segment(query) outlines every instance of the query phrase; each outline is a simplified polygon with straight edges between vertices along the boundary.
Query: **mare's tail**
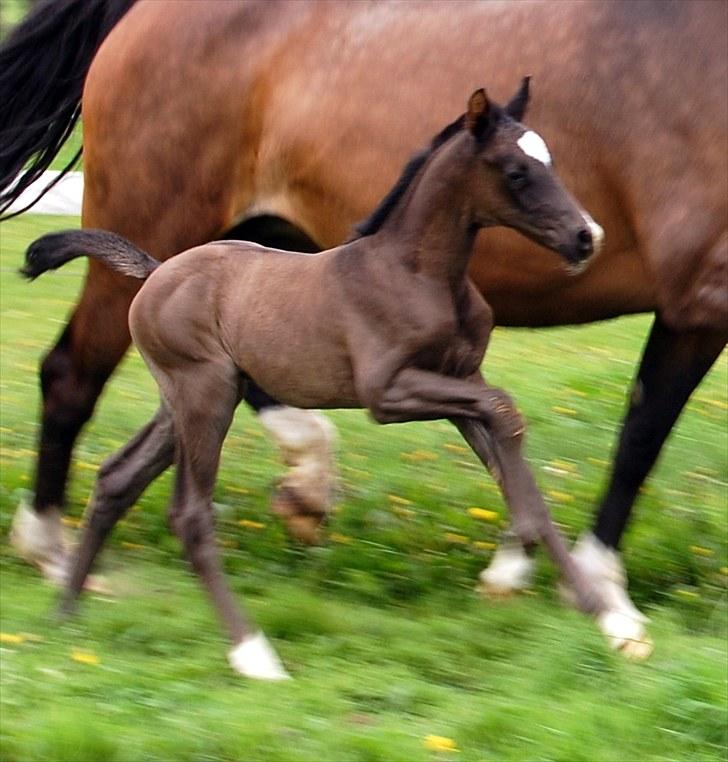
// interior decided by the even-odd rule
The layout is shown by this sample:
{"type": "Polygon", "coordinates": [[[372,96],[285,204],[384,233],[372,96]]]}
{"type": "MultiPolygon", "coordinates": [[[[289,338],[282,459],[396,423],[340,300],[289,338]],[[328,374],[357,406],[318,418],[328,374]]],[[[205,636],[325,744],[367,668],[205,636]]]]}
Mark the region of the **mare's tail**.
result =
{"type": "Polygon", "coordinates": [[[19,272],[31,281],[48,270],[56,269],[75,258],[86,256],[96,259],[119,273],[144,280],[158,267],[160,263],[126,239],[118,235],[104,230],[84,229],[47,234],[33,242],[27,250],[25,265],[19,272]]]}
{"type": "MultiPolygon", "coordinates": [[[[0,219],[12,217],[19,212],[2,216],[14,200],[48,168],[62,145],[69,136],[79,116],[82,91],[86,76],[96,52],[101,43],[136,0],[40,0],[0,46],[0,188],[0,219]],[[19,181],[13,185],[14,178],[20,173],[19,181]]],[[[80,155],[79,150],[54,182],[69,171],[80,155]]]]}

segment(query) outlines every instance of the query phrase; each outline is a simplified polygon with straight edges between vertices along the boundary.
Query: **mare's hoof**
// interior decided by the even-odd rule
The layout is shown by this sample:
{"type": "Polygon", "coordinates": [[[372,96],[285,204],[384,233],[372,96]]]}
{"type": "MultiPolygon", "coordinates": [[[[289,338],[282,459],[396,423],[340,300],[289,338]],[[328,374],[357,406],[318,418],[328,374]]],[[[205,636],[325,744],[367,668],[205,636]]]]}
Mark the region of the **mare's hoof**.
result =
{"type": "Polygon", "coordinates": [[[272,646],[262,632],[258,632],[257,634],[247,637],[229,652],[228,659],[233,669],[240,674],[250,678],[275,681],[290,679],[290,675],[286,671],[272,646]]]}
{"type": "Polygon", "coordinates": [[[59,586],[64,585],[68,563],[66,546],[60,511],[51,507],[41,514],[37,513],[24,498],[20,503],[13,519],[10,535],[10,542],[19,557],[28,563],[38,568],[46,579],[53,584],[59,586]]]}
{"type": "Polygon", "coordinates": [[[283,520],[287,532],[294,539],[304,544],[311,545],[318,545],[322,543],[321,526],[326,514],[312,511],[291,487],[282,484],[276,488],[271,501],[271,510],[283,520]]]}
{"type": "MultiPolygon", "coordinates": [[[[10,535],[11,544],[20,558],[39,569],[44,579],[51,584],[57,587],[65,586],[71,564],[71,560],[60,512],[56,509],[50,509],[41,514],[36,513],[26,500],[21,500],[13,520],[10,535]]],[[[84,584],[84,590],[98,594],[111,595],[111,590],[103,578],[95,575],[89,575],[84,584]]]]}
{"type": "Polygon", "coordinates": [[[617,651],[630,661],[644,661],[651,655],[654,646],[652,641],[647,634],[643,624],[619,611],[608,611],[601,614],[597,617],[598,625],[612,649],[617,651]]]}

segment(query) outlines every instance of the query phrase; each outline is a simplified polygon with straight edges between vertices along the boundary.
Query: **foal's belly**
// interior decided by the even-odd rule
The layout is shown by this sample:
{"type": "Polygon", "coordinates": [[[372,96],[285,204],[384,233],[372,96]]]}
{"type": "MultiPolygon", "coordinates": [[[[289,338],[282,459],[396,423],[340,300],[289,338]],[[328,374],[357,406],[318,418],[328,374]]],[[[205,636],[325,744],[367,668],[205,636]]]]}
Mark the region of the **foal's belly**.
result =
{"type": "Polygon", "coordinates": [[[264,390],[282,403],[304,408],[359,407],[349,352],[342,327],[341,315],[345,308],[336,292],[334,282],[327,271],[328,252],[313,257],[257,248],[236,256],[225,295],[224,320],[220,328],[227,351],[243,374],[251,378],[264,390]]]}

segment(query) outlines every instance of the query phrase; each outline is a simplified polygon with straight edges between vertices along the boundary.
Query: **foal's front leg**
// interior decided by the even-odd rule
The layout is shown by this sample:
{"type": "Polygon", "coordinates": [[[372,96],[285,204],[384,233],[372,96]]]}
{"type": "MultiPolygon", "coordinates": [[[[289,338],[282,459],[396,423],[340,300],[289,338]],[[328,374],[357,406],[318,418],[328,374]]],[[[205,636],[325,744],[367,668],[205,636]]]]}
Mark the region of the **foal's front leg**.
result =
{"type": "Polygon", "coordinates": [[[570,557],[565,544],[555,527],[522,454],[523,421],[509,397],[499,389],[488,387],[478,372],[466,379],[445,376],[429,371],[408,367],[399,371],[384,389],[370,391],[370,408],[376,420],[382,423],[445,417],[452,420],[476,453],[491,472],[502,490],[512,516],[515,530],[525,548],[543,541],[555,562],[575,589],[582,610],[599,615],[605,608],[604,602],[570,557]]]}

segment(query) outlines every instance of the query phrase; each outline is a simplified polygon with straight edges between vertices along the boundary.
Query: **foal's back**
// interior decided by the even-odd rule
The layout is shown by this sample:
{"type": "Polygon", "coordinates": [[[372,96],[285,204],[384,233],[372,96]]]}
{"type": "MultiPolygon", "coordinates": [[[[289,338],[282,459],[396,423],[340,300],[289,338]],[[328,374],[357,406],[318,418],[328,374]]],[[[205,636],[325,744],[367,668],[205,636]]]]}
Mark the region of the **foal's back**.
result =
{"type": "Polygon", "coordinates": [[[225,362],[232,360],[244,376],[249,376],[281,402],[302,407],[357,406],[341,317],[341,296],[338,292],[335,261],[339,248],[313,255],[272,249],[248,242],[227,240],[193,248],[164,263],[148,278],[132,304],[129,320],[133,339],[156,375],[188,361],[191,365],[202,360],[225,362]]]}

